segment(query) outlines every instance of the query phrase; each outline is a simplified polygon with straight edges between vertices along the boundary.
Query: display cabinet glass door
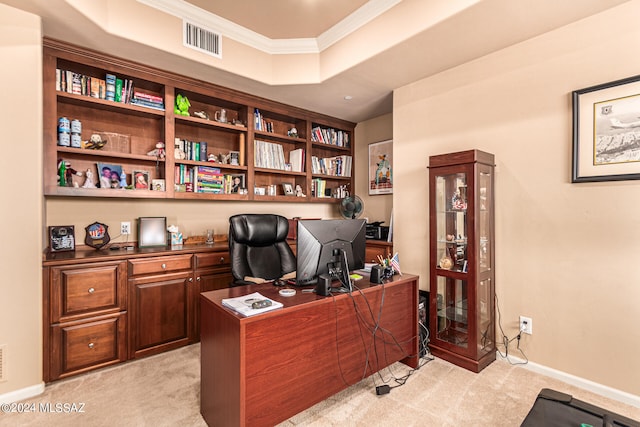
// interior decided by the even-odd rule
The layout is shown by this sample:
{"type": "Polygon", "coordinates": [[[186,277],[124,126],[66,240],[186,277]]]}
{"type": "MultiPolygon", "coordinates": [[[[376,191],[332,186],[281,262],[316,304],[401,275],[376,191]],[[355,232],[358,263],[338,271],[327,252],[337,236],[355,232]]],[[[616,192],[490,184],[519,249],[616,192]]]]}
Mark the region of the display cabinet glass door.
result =
{"type": "Polygon", "coordinates": [[[466,174],[461,173],[436,177],[436,201],[437,223],[437,253],[439,257],[437,268],[454,271],[466,272],[468,267],[467,260],[467,193],[466,174]]]}
{"type": "Polygon", "coordinates": [[[437,292],[438,328],[436,338],[463,348],[467,348],[468,344],[468,306],[467,308],[468,295],[467,282],[463,280],[454,279],[442,276],[437,276],[437,292]]]}

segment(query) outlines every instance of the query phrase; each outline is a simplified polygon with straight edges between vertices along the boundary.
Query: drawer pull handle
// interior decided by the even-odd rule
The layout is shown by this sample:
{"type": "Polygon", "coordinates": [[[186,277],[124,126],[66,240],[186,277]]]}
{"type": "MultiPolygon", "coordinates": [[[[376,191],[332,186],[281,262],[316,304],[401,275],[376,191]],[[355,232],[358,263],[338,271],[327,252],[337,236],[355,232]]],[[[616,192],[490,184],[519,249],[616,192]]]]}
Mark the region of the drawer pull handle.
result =
{"type": "Polygon", "coordinates": [[[220,263],[224,263],[225,262],[225,258],[223,257],[220,258],[220,263]]]}
{"type": "Polygon", "coordinates": [[[197,278],[198,283],[199,282],[201,281],[201,277],[199,275],[197,278]]]}
{"type": "Polygon", "coordinates": [[[92,342],[88,344],[88,348],[93,349],[95,345],[94,344],[93,342],[92,342]]]}
{"type": "Polygon", "coordinates": [[[91,294],[93,294],[95,291],[96,290],[92,287],[88,289],[88,293],[91,294]]]}
{"type": "Polygon", "coordinates": [[[189,278],[188,280],[189,282],[193,282],[193,278],[189,278]]]}
{"type": "Polygon", "coordinates": [[[164,263],[160,266],[164,269],[166,269],[166,264],[164,263]]]}

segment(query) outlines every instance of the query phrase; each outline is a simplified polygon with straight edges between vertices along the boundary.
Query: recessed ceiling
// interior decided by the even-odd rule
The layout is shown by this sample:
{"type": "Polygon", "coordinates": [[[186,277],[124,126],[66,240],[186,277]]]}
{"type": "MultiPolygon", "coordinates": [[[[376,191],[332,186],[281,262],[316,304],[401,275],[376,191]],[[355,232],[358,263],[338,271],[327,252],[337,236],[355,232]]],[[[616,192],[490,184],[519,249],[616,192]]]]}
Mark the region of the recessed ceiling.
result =
{"type": "MultiPolygon", "coordinates": [[[[455,0],[226,0],[1,0],[4,4],[41,16],[44,35],[124,58],[321,113],[357,122],[392,112],[392,94],[395,89],[617,6],[630,0],[455,0]],[[206,23],[213,17],[223,18],[237,29],[255,35],[244,40],[223,32],[223,59],[195,58],[186,53],[182,45],[180,10],[197,11],[206,23]],[[301,40],[318,42],[315,53],[286,52],[288,45],[295,46],[301,40]],[[286,51],[273,52],[251,45],[252,40],[275,41],[276,48],[286,51]],[[155,5],[165,5],[170,11],[155,5]]],[[[601,34],[616,30],[599,28],[601,34]]]]}
{"type": "Polygon", "coordinates": [[[368,0],[287,0],[265,1],[258,2],[242,0],[232,1],[188,0],[187,2],[208,12],[224,18],[272,39],[316,38],[365,4],[368,0]]]}

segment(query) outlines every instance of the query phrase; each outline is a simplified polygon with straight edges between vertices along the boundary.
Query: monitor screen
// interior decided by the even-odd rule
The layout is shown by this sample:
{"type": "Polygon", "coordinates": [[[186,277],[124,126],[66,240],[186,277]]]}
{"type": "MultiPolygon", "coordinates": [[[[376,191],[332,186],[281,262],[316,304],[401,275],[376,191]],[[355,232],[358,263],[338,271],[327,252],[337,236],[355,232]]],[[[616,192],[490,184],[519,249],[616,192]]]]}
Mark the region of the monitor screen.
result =
{"type": "Polygon", "coordinates": [[[299,220],[297,231],[297,258],[296,281],[298,285],[315,284],[319,275],[328,273],[328,264],[337,260],[334,252],[335,248],[343,250],[348,262],[348,267],[351,271],[364,268],[366,242],[365,237],[366,221],[362,219],[340,219],[336,220],[299,220]]]}

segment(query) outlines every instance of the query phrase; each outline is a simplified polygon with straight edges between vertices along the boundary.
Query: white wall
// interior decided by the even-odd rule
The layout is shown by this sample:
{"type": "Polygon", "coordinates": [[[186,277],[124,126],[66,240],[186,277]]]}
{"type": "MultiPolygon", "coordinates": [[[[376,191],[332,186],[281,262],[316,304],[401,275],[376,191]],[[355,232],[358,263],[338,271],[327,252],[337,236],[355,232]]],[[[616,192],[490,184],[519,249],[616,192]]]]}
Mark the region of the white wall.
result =
{"type": "Polygon", "coordinates": [[[476,148],[496,154],[496,285],[505,333],[516,336],[518,315],[533,317],[533,336],[526,336],[521,344],[530,361],[632,394],[640,395],[640,330],[637,326],[640,300],[640,222],[640,185],[639,181],[571,184],[571,91],[593,85],[640,74],[640,47],[640,1],[631,1],[618,7],[394,91],[394,150],[396,191],[394,195],[395,244],[400,253],[404,271],[419,272],[422,289],[428,289],[428,156],[476,148]]]}
{"type": "Polygon", "coordinates": [[[3,101],[0,108],[3,156],[0,172],[3,228],[2,255],[0,259],[0,346],[5,345],[6,369],[6,382],[0,382],[0,399],[9,392],[30,388],[37,393],[42,387],[42,362],[41,315],[42,299],[41,258],[42,208],[42,67],[41,30],[39,17],[0,4],[0,54],[4,65],[0,69],[0,91],[3,101]]]}

